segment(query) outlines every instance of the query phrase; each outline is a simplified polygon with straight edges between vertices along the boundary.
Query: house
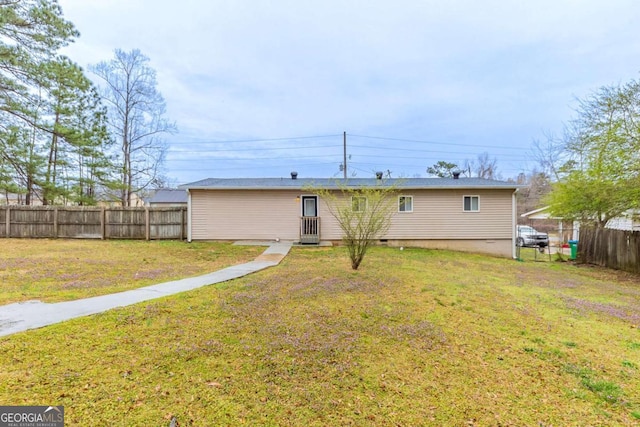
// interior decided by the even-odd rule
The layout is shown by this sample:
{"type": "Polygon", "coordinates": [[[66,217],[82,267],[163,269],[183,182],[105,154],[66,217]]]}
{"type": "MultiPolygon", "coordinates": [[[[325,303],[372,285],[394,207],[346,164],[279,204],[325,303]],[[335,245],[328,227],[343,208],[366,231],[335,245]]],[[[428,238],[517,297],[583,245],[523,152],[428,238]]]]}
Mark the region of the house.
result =
{"type": "MultiPolygon", "coordinates": [[[[24,205],[26,201],[26,196],[27,195],[23,194],[12,193],[4,191],[0,196],[0,205],[24,205]]],[[[42,206],[42,201],[37,195],[33,195],[30,202],[30,205],[35,206],[42,206]]]]}
{"type": "Polygon", "coordinates": [[[187,207],[188,195],[185,189],[157,189],[150,198],[146,200],[148,206],[153,207],[187,207]]]}
{"type": "MultiPolygon", "coordinates": [[[[120,198],[121,195],[119,193],[107,192],[99,192],[96,198],[96,206],[108,208],[113,207],[118,207],[122,206],[122,202],[120,198]]],[[[130,198],[130,207],[143,207],[145,203],[143,198],[137,193],[131,193],[130,198]]]]}
{"type": "Polygon", "coordinates": [[[628,231],[640,231],[640,211],[638,210],[630,209],[621,214],[619,217],[613,218],[607,222],[605,228],[628,231]]]}
{"type": "MultiPolygon", "coordinates": [[[[547,220],[552,219],[558,221],[558,233],[561,244],[569,240],[579,240],[580,221],[571,221],[565,220],[561,218],[550,216],[550,206],[543,207],[523,214],[520,216],[531,221],[536,220],[547,220]]],[[[631,209],[626,211],[618,217],[613,218],[606,223],[605,228],[627,231],[640,231],[640,213],[636,210],[631,209]]]]}
{"type": "Polygon", "coordinates": [[[357,187],[377,185],[397,185],[399,192],[397,199],[397,211],[393,213],[390,229],[379,241],[392,246],[408,246],[478,252],[515,258],[516,191],[520,186],[513,183],[475,178],[444,178],[378,179],[374,178],[328,179],[299,178],[293,172],[291,178],[207,179],[180,186],[188,191],[188,240],[285,240],[297,242],[341,241],[342,233],[335,219],[330,215],[326,202],[308,190],[311,186],[338,190],[338,185],[357,187]]]}

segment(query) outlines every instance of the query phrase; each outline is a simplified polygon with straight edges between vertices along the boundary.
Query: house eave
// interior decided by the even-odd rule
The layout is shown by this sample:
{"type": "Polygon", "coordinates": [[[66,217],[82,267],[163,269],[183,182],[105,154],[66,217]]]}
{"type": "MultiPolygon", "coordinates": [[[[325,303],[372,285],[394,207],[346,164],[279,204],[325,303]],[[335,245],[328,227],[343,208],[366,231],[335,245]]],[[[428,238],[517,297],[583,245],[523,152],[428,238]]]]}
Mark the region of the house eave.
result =
{"type": "MultiPolygon", "coordinates": [[[[314,188],[326,188],[330,190],[340,190],[342,187],[332,184],[328,185],[325,183],[312,183],[306,182],[306,183],[282,185],[191,185],[187,184],[180,187],[188,191],[195,190],[231,190],[235,191],[246,190],[284,190],[297,191],[306,190],[314,188]]],[[[404,185],[400,184],[396,187],[399,191],[416,190],[507,190],[516,191],[523,186],[510,184],[502,185],[454,185],[450,184],[446,185],[404,185]]],[[[371,185],[362,184],[346,185],[347,188],[355,188],[370,187],[371,185]]]]}

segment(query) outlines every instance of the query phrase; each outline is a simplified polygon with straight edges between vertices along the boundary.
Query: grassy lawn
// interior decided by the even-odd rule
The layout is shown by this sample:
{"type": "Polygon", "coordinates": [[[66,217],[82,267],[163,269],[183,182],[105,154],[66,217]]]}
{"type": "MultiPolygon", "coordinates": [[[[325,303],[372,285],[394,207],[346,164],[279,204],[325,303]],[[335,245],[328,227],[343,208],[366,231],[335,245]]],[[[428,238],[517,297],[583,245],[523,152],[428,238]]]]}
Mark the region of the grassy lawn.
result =
{"type": "Polygon", "coordinates": [[[240,247],[225,243],[187,243],[176,241],[133,241],[2,239],[0,247],[0,304],[37,299],[48,302],[71,300],[118,292],[176,279],[205,274],[238,263],[252,260],[263,251],[265,247],[240,247]]]}
{"type": "Polygon", "coordinates": [[[174,415],[181,426],[331,426],[338,425],[367,426],[631,426],[640,424],[640,279],[611,271],[556,262],[523,262],[450,252],[412,249],[373,248],[358,272],[352,272],[343,248],[294,248],[280,266],[234,281],[61,324],[0,339],[0,401],[7,405],[63,405],[68,426],[168,426],[174,415]]]}

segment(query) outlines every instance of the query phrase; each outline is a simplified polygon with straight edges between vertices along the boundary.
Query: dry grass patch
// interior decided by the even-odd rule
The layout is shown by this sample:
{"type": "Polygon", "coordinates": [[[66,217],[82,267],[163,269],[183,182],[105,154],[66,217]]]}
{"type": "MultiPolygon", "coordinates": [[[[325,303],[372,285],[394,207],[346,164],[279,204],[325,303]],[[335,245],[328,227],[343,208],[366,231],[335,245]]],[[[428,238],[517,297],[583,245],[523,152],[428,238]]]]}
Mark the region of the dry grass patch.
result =
{"type": "Polygon", "coordinates": [[[551,263],[527,263],[442,251],[373,248],[359,271],[352,271],[343,249],[295,249],[279,266],[242,279],[13,336],[0,339],[0,400],[8,404],[64,404],[68,425],[168,425],[174,416],[182,426],[234,425],[475,426],[530,426],[637,425],[640,418],[640,331],[632,316],[639,308],[638,280],[601,270],[551,263]],[[573,298],[624,308],[630,315],[624,316],[586,304],[576,308],[573,298]]]}
{"type": "Polygon", "coordinates": [[[225,243],[188,243],[176,241],[131,241],[3,239],[0,248],[0,304],[36,299],[48,302],[71,300],[123,291],[166,281],[208,273],[235,264],[252,260],[265,249],[258,247],[240,247],[225,243]]]}

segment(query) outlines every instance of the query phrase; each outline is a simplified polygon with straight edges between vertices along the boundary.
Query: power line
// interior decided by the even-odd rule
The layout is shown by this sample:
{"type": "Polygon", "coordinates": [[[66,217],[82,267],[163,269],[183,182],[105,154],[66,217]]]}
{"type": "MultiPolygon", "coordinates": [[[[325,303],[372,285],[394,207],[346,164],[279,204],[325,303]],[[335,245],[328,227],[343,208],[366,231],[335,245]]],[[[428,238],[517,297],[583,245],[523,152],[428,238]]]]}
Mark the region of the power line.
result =
{"type": "MultiPolygon", "coordinates": [[[[403,164],[389,163],[384,163],[384,167],[379,163],[364,162],[352,161],[351,164],[354,165],[363,165],[374,166],[378,168],[384,168],[384,169],[392,167],[397,168],[412,168],[419,169],[422,171],[424,171],[427,165],[421,164],[409,164],[401,163],[403,164]]],[[[498,164],[498,171],[519,171],[523,168],[515,167],[502,167],[498,164]]]]}
{"type": "MultiPolygon", "coordinates": [[[[349,136],[369,139],[384,140],[403,142],[408,142],[425,144],[442,145],[454,146],[467,147],[478,147],[477,145],[471,144],[449,143],[433,141],[408,139],[385,137],[369,136],[365,135],[349,134],[349,136]]],[[[509,149],[520,149],[516,147],[494,146],[486,145],[482,145],[483,148],[509,149]]]]}
{"type": "MultiPolygon", "coordinates": [[[[174,149],[170,147],[168,151],[172,153],[186,154],[191,153],[195,154],[210,153],[237,152],[270,151],[289,150],[316,149],[337,148],[343,145],[334,145],[312,146],[297,146],[249,148],[237,148],[206,150],[186,150],[174,149]]],[[[349,148],[362,148],[376,150],[413,152],[422,153],[459,154],[452,151],[447,151],[424,149],[419,149],[392,147],[385,147],[357,144],[350,144],[349,148]]],[[[517,157],[528,158],[524,155],[504,154],[499,154],[500,156],[517,157]]],[[[521,150],[518,148],[510,148],[512,149],[521,150]]]]}
{"type": "MultiPolygon", "coordinates": [[[[257,161],[268,160],[281,160],[283,159],[282,155],[277,157],[198,157],[197,161],[249,161],[253,160],[257,161]]],[[[295,156],[294,159],[328,158],[334,157],[329,155],[310,155],[306,156],[295,156]]],[[[194,159],[168,159],[168,161],[173,162],[194,162],[194,159]]],[[[384,155],[379,157],[385,157],[384,155]]]]}
{"type": "MultiPolygon", "coordinates": [[[[292,137],[265,138],[226,140],[205,140],[183,141],[170,141],[171,144],[223,144],[246,143],[266,142],[285,141],[299,140],[318,139],[344,137],[344,134],[326,134],[324,135],[296,136],[292,137]]],[[[424,144],[466,147],[487,148],[513,150],[521,150],[520,148],[511,146],[506,146],[484,145],[480,146],[473,144],[467,144],[448,142],[441,142],[437,141],[402,138],[373,136],[369,135],[351,134],[345,134],[350,137],[388,141],[407,142],[424,144]]],[[[349,146],[353,146],[351,143],[349,146]]]]}
{"type": "Polygon", "coordinates": [[[207,151],[199,150],[176,150],[169,148],[168,152],[177,153],[189,153],[200,154],[204,152],[208,153],[227,152],[250,151],[266,151],[287,150],[310,149],[319,149],[341,147],[341,145],[326,145],[322,146],[310,146],[278,147],[250,148],[225,149],[205,150],[207,151]]]}
{"type": "MultiPolygon", "coordinates": [[[[226,166],[220,167],[216,166],[215,171],[230,170],[245,170],[266,169],[270,169],[290,166],[290,162],[286,164],[257,165],[239,165],[241,166],[236,165],[227,167],[226,166]]],[[[213,168],[209,167],[204,168],[172,168],[171,171],[174,172],[193,172],[198,171],[211,172],[213,168]]],[[[316,163],[297,164],[294,166],[298,167],[329,166],[335,166],[338,164],[335,162],[320,162],[316,163]]]]}
{"type": "MultiPolygon", "coordinates": [[[[362,148],[382,150],[400,151],[404,151],[424,153],[430,153],[451,154],[460,154],[450,151],[425,150],[399,148],[373,147],[375,146],[357,145],[351,144],[350,147],[362,148]]],[[[526,159],[527,157],[525,155],[505,154],[500,154],[500,156],[504,156],[520,158],[526,159]]]]}
{"type": "MultiPolygon", "coordinates": [[[[245,152],[264,151],[294,150],[303,149],[315,149],[320,147],[285,147],[273,149],[240,149],[236,150],[230,149],[221,150],[193,151],[173,151],[170,153],[185,154],[199,154],[194,158],[190,157],[184,158],[167,159],[174,162],[187,162],[209,160],[229,160],[240,159],[248,160],[252,159],[259,160],[265,160],[278,159],[282,157],[269,157],[255,156],[251,158],[245,157],[209,157],[208,154],[223,153],[245,152]]],[[[396,151],[415,152],[427,154],[442,154],[450,156],[468,155],[470,153],[458,153],[450,151],[434,150],[418,150],[374,147],[357,145],[351,147],[391,151],[396,151]]],[[[416,159],[416,156],[401,156],[378,154],[365,154],[352,152],[349,156],[354,157],[385,158],[392,159],[416,159]]],[[[499,154],[494,156],[497,158],[505,158],[508,157],[525,161],[529,158],[525,155],[507,154],[499,154]]],[[[334,157],[334,155],[317,155],[295,156],[296,159],[303,158],[319,158],[334,157]]],[[[324,146],[323,148],[333,148],[340,147],[339,145],[324,146]]],[[[423,160],[427,160],[431,157],[424,157],[423,160]]]]}
{"type": "MultiPolygon", "coordinates": [[[[171,146],[168,151],[182,153],[200,153],[202,150],[180,150],[178,146],[192,144],[196,145],[203,144],[225,144],[248,143],[302,140],[332,138],[349,136],[357,138],[371,139],[385,141],[409,142],[412,143],[449,146],[499,149],[504,150],[522,150],[521,148],[510,146],[479,145],[413,139],[375,136],[343,133],[345,134],[334,134],[288,137],[228,140],[180,141],[170,141],[171,146]]],[[[259,151],[296,149],[331,148],[337,148],[339,145],[320,146],[306,145],[307,146],[283,147],[232,148],[213,151],[259,151]]],[[[432,150],[424,150],[408,148],[392,147],[385,147],[357,144],[349,144],[348,147],[367,148],[371,149],[404,151],[427,152],[437,152],[432,150]]],[[[445,154],[448,152],[438,151],[445,154]]]]}
{"type": "Polygon", "coordinates": [[[170,141],[171,143],[198,144],[221,144],[244,143],[262,142],[285,141],[307,139],[318,139],[338,137],[342,136],[342,134],[330,134],[326,135],[301,136],[293,137],[268,138],[252,139],[230,140],[205,140],[183,141],[170,141]]]}
{"type": "MultiPolygon", "coordinates": [[[[214,141],[172,142],[168,151],[173,159],[168,158],[166,163],[174,165],[187,162],[198,165],[207,164],[216,165],[216,170],[221,171],[283,168],[292,166],[292,160],[310,159],[314,162],[304,164],[296,163],[294,167],[330,168],[334,171],[346,171],[346,159],[341,157],[348,157],[351,170],[369,173],[373,170],[392,169],[414,173],[418,170],[422,174],[427,166],[432,162],[447,158],[459,159],[473,155],[468,148],[482,149],[517,150],[523,152],[521,148],[500,146],[448,143],[425,140],[350,134],[339,134],[318,135],[276,138],[263,138],[214,141]],[[356,138],[384,141],[391,141],[452,147],[465,147],[462,153],[449,150],[434,150],[426,147],[408,148],[412,146],[394,147],[384,146],[389,144],[370,145],[365,143],[347,144],[346,135],[356,138]],[[229,148],[215,148],[211,145],[273,142],[303,140],[308,142],[303,145],[284,145],[266,146],[229,148]],[[243,156],[225,156],[224,153],[274,153],[283,153],[279,157],[243,156]],[[405,160],[417,160],[421,165],[388,163],[395,160],[401,162],[405,160]],[[337,138],[327,146],[321,141],[310,143],[312,139],[337,138]],[[382,158],[384,162],[373,163],[357,161],[367,159],[382,158]],[[325,154],[296,155],[295,153],[307,154],[299,150],[307,150],[313,154],[323,149],[325,154]],[[342,144],[334,144],[339,136],[343,139],[342,144]],[[399,153],[415,153],[415,155],[393,155],[399,153]],[[343,153],[339,153],[338,147],[343,147],[343,153]],[[363,154],[374,151],[381,154],[363,154]],[[347,156],[347,147],[351,153],[347,156]],[[315,162],[311,159],[324,160],[315,162]],[[259,162],[270,162],[266,165],[259,162]],[[270,163],[279,160],[283,162],[270,163]],[[370,170],[361,169],[370,167],[370,170]]],[[[527,161],[528,157],[522,154],[501,154],[490,156],[501,162],[498,169],[503,172],[511,171],[522,172],[525,167],[519,166],[527,161]]],[[[211,171],[211,167],[205,168],[190,168],[169,168],[173,172],[211,171]]]]}

